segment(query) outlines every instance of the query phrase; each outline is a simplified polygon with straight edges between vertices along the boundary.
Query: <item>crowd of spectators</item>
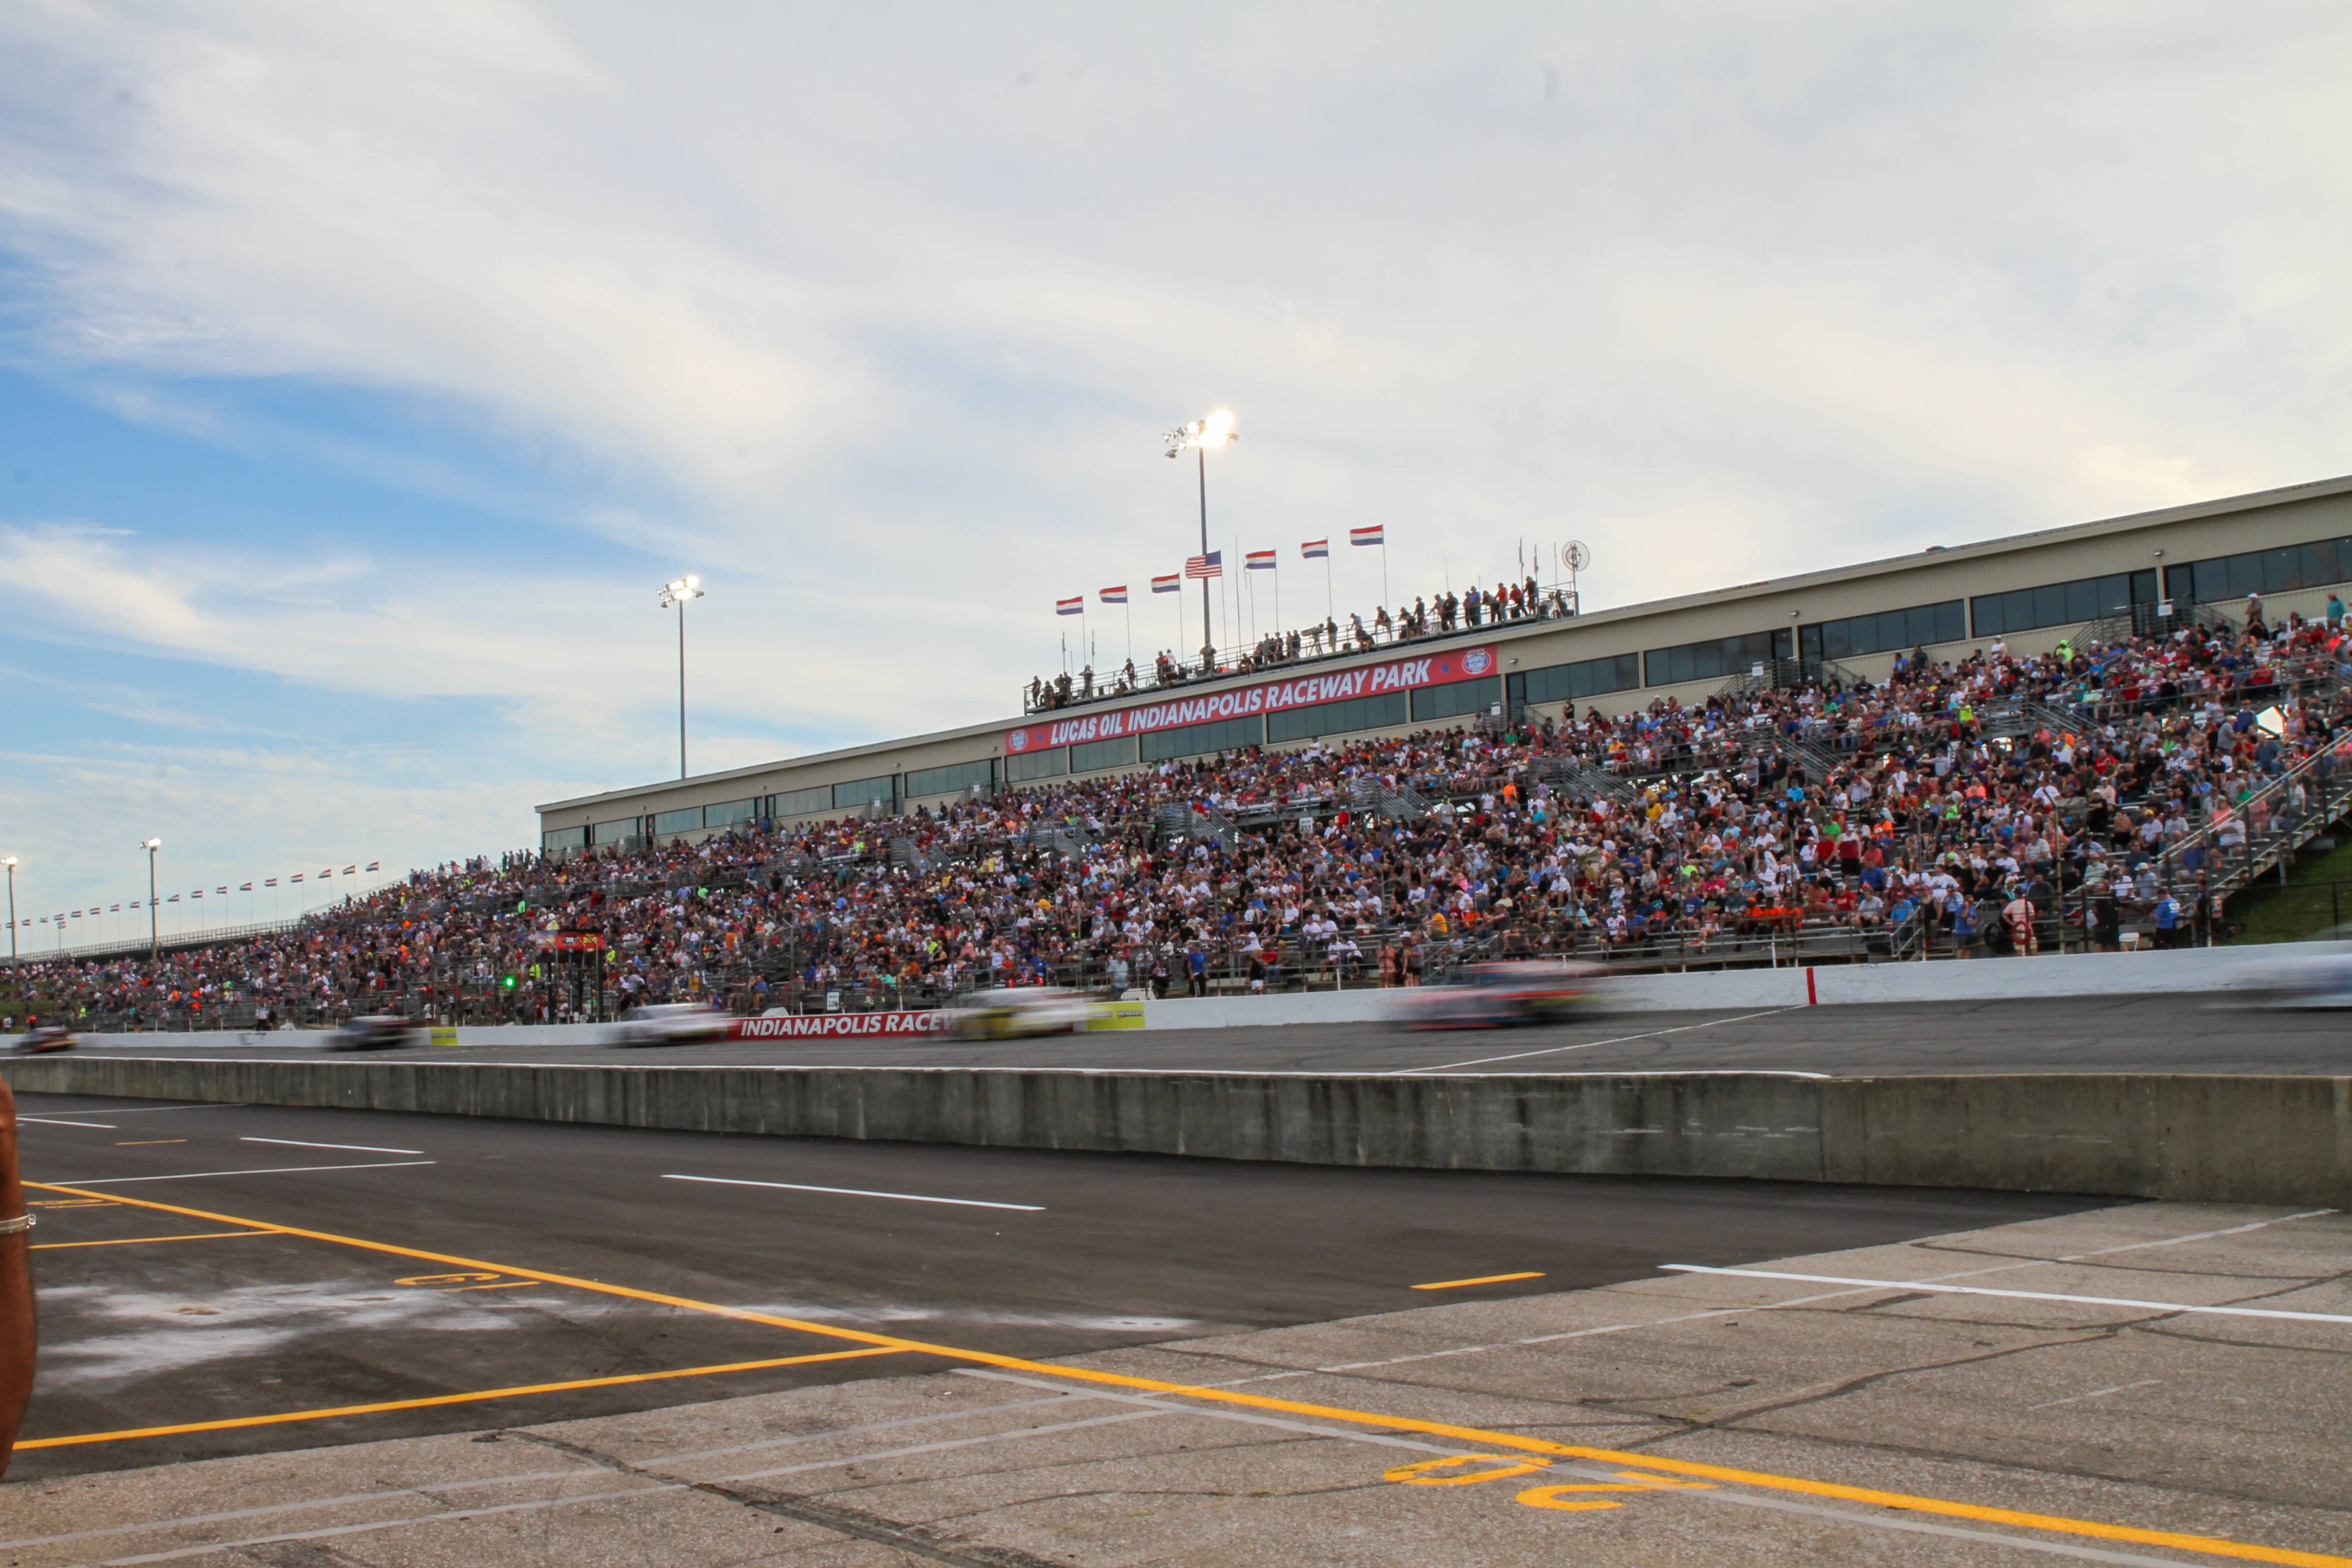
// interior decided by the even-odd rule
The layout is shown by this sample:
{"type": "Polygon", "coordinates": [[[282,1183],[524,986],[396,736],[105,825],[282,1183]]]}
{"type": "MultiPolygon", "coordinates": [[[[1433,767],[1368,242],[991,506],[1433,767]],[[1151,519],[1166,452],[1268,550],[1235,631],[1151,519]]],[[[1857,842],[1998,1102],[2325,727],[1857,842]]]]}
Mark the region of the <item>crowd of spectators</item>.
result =
{"type": "Polygon", "coordinates": [[[1321,658],[1374,650],[1381,647],[1527,621],[1566,617],[1574,612],[1566,591],[1556,588],[1547,594],[1531,575],[1517,583],[1497,583],[1490,591],[1473,584],[1458,595],[1449,589],[1396,608],[1377,607],[1370,624],[1357,612],[1344,625],[1332,616],[1288,633],[1268,633],[1244,647],[1223,653],[1206,647],[1190,660],[1165,648],[1153,655],[1149,678],[1140,678],[1132,658],[1116,671],[1099,677],[1089,662],[1076,671],[1034,679],[1024,692],[1024,711],[1050,711],[1077,704],[1226,677],[1279,668],[1321,658]]]}
{"type": "Polygon", "coordinates": [[[1596,708],[1413,734],[1239,752],[964,799],[901,816],[749,826],[701,840],[604,848],[560,861],[525,854],[443,865],[261,939],[170,953],[28,963],[0,994],[0,1012],[92,1026],[271,1026],[398,1009],[454,1022],[600,1017],[646,1001],[712,1000],[735,1008],[928,1005],[977,986],[1057,983],[1175,993],[1426,982],[1469,957],[1558,954],[1685,964],[1812,956],[1961,957],[2214,940],[2233,870],[2260,846],[2344,810],[2352,769],[2352,714],[2340,622],[2263,619],[2022,656],[1996,641],[1958,661],[1906,654],[1885,681],[1820,678],[1605,714],[1596,708]]]}

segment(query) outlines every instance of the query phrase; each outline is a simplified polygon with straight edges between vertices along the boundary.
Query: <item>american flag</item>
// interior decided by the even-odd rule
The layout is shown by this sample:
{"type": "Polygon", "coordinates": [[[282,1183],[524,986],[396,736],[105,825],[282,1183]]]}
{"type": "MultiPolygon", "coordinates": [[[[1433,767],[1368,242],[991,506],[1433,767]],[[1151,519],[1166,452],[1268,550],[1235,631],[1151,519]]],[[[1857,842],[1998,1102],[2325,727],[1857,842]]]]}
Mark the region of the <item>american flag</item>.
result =
{"type": "Polygon", "coordinates": [[[1181,588],[1181,575],[1173,574],[1161,576],[1151,577],[1151,592],[1157,594],[1179,592],[1181,588]]]}
{"type": "Polygon", "coordinates": [[[1124,585],[1099,589],[1099,598],[1103,604],[1125,605],[1128,602],[1128,588],[1124,585]]]}
{"type": "Polygon", "coordinates": [[[1307,559],[1328,558],[1328,538],[1302,542],[1302,556],[1307,559]]]}
{"type": "Polygon", "coordinates": [[[1083,615],[1083,595],[1072,598],[1057,600],[1055,613],[1059,616],[1083,615]]]}
{"type": "Polygon", "coordinates": [[[1213,551],[1204,554],[1187,558],[1183,574],[1188,578],[1198,579],[1222,577],[1222,565],[1221,552],[1213,551]]]}
{"type": "Polygon", "coordinates": [[[1277,552],[1271,550],[1244,552],[1244,568],[1250,570],[1273,570],[1277,566],[1277,552]]]}
{"type": "Polygon", "coordinates": [[[1381,545],[1384,544],[1383,534],[1384,524],[1360,528],[1354,528],[1349,531],[1349,542],[1351,546],[1381,545]]]}

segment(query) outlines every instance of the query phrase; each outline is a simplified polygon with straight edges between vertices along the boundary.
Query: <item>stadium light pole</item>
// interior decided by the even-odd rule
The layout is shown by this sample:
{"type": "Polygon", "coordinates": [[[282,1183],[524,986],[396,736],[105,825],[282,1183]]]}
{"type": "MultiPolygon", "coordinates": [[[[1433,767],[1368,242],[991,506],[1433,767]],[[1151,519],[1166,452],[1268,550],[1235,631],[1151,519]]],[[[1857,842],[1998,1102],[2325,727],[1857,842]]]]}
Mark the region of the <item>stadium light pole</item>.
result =
{"type": "Polygon", "coordinates": [[[680,779],[687,779],[687,725],[684,626],[686,603],[704,595],[698,576],[690,574],[667,584],[660,591],[659,602],[664,609],[676,608],[677,612],[679,689],[680,779]]]}
{"type": "MultiPolygon", "coordinates": [[[[1234,414],[1220,409],[1169,433],[1167,456],[1173,460],[1187,447],[1195,451],[1198,477],[1202,556],[1209,553],[1205,495],[1205,452],[1238,439],[1234,414]]],[[[1203,596],[1204,673],[1214,661],[1214,639],[1211,626],[1211,598],[1210,579],[1202,577],[1203,596]]]]}
{"type": "Polygon", "coordinates": [[[9,856],[0,861],[6,868],[8,919],[12,969],[19,966],[16,908],[14,897],[14,871],[18,862],[16,857],[9,856]]]}
{"type": "Polygon", "coordinates": [[[151,965],[160,962],[160,945],[155,899],[156,882],[156,857],[161,846],[160,839],[152,837],[142,846],[148,853],[150,859],[150,898],[148,901],[151,919],[151,965]]]}

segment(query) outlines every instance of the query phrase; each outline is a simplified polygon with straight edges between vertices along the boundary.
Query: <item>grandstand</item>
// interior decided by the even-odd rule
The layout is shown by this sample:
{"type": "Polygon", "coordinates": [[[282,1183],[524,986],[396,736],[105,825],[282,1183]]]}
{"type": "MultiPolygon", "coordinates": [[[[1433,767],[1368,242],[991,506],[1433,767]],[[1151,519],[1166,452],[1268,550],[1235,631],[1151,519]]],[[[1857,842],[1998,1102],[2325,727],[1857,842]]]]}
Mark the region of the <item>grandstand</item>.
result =
{"type": "Polygon", "coordinates": [[[1233,670],[1146,697],[1074,702],[1045,715],[542,807],[543,850],[437,868],[283,931],[177,953],[28,964],[3,1007],[101,1028],[305,1024],[392,1008],[453,1023],[600,1018],[635,1002],[708,997],[743,1011],[925,1006],[981,984],[1043,983],[1199,994],[1421,983],[1478,957],[1550,953],[1647,967],[1916,960],[2214,941],[2230,898],[2352,809],[2352,698],[2338,584],[2352,579],[2352,479],[1589,616],[1523,614],[1315,659],[1233,670]]]}

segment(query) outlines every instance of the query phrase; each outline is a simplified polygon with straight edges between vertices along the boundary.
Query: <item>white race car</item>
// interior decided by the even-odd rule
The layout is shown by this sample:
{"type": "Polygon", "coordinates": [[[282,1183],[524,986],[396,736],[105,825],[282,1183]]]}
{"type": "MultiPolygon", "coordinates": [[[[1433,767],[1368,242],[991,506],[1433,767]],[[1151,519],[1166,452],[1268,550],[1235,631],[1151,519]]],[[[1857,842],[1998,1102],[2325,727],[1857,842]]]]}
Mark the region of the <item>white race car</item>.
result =
{"type": "Polygon", "coordinates": [[[2352,1008],[2352,940],[2324,940],[2280,944],[2244,964],[2216,1000],[2245,1005],[2287,1008],[2352,1008]]]}
{"type": "Polygon", "coordinates": [[[950,1012],[945,1032],[960,1039],[1003,1039],[1076,1032],[1084,1027],[1088,1016],[1087,1002],[1081,994],[1063,987],[1003,987],[972,993],[950,1012]]]}
{"type": "Polygon", "coordinates": [[[727,1037],[731,1019],[723,1010],[705,1003],[648,1005],[625,1011],[614,1028],[613,1044],[626,1047],[664,1046],[721,1040],[727,1037]]]}

